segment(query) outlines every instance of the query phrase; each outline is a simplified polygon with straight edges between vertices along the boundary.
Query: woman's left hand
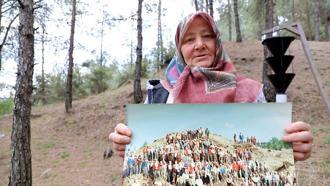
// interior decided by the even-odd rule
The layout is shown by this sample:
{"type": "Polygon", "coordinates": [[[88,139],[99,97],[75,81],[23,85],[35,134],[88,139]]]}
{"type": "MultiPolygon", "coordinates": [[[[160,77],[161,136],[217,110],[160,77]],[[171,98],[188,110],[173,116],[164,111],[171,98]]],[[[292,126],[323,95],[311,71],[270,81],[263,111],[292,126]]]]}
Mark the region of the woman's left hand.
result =
{"type": "Polygon", "coordinates": [[[294,155],[294,159],[297,161],[302,161],[308,159],[311,155],[313,138],[310,125],[304,122],[300,121],[292,123],[290,123],[287,127],[286,125],[285,130],[287,133],[283,138],[284,141],[292,144],[293,151],[294,155]]]}

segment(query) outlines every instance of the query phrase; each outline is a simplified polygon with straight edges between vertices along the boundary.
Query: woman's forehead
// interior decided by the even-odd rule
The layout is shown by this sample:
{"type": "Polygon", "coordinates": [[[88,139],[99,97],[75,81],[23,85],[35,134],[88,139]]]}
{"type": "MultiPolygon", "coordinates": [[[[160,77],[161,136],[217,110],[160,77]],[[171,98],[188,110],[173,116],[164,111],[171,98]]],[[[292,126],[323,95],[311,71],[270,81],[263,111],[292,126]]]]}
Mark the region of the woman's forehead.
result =
{"type": "Polygon", "coordinates": [[[201,32],[210,32],[208,31],[214,32],[214,29],[213,31],[212,27],[209,22],[204,19],[200,17],[198,17],[194,19],[190,22],[191,23],[185,26],[187,26],[186,31],[186,33],[182,33],[185,35],[196,32],[196,31],[201,32]]]}

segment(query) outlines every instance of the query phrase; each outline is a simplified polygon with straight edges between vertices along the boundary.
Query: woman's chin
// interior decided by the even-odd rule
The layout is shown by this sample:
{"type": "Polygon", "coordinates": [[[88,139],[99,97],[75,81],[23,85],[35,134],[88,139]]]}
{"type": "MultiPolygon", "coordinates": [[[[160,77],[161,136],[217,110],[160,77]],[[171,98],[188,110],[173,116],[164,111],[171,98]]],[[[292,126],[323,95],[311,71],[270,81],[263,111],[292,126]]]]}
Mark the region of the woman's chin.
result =
{"type": "Polygon", "coordinates": [[[191,66],[202,67],[207,68],[211,66],[212,62],[206,61],[200,61],[195,63],[191,66]]]}

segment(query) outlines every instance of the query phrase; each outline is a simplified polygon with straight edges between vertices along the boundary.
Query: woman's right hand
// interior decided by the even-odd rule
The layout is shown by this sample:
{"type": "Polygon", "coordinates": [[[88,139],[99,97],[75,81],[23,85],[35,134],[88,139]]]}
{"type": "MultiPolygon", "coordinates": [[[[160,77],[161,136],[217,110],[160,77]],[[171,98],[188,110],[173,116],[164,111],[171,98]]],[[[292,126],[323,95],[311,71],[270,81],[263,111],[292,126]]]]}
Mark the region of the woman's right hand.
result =
{"type": "Polygon", "coordinates": [[[120,123],[116,125],[115,130],[115,131],[110,133],[109,135],[109,139],[112,141],[113,145],[113,147],[116,151],[117,155],[121,156],[119,157],[124,157],[125,153],[125,149],[126,145],[130,143],[131,141],[132,132],[130,128],[129,128],[124,124],[120,123]]]}

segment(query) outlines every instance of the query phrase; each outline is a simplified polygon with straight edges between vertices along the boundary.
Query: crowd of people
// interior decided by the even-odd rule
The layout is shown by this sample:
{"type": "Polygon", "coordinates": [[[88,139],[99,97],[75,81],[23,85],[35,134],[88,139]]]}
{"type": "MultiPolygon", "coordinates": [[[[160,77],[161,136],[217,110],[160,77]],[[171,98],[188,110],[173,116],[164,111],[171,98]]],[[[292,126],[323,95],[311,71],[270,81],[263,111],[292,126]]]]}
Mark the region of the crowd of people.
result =
{"type": "MultiPolygon", "coordinates": [[[[233,138],[234,142],[237,143],[235,142],[243,143],[244,141],[244,136],[242,132],[240,132],[238,137],[239,139],[238,141],[236,133],[234,133],[233,138]]],[[[254,145],[258,144],[257,143],[257,140],[255,136],[250,136],[246,138],[246,142],[251,143],[254,145]]]]}
{"type": "Polygon", "coordinates": [[[166,183],[176,185],[212,185],[216,184],[239,185],[259,185],[272,186],[293,185],[294,181],[294,176],[286,170],[279,172],[269,169],[266,164],[259,161],[253,158],[253,151],[243,143],[251,143],[253,144],[251,140],[242,142],[238,141],[231,147],[223,145],[210,139],[210,131],[207,129],[200,128],[195,130],[187,130],[183,132],[177,132],[165,135],[165,144],[162,146],[158,144],[157,146],[145,146],[140,150],[133,152],[127,152],[123,177],[130,177],[134,175],[142,175],[146,178],[153,180],[160,179],[166,181],[166,183]]]}

